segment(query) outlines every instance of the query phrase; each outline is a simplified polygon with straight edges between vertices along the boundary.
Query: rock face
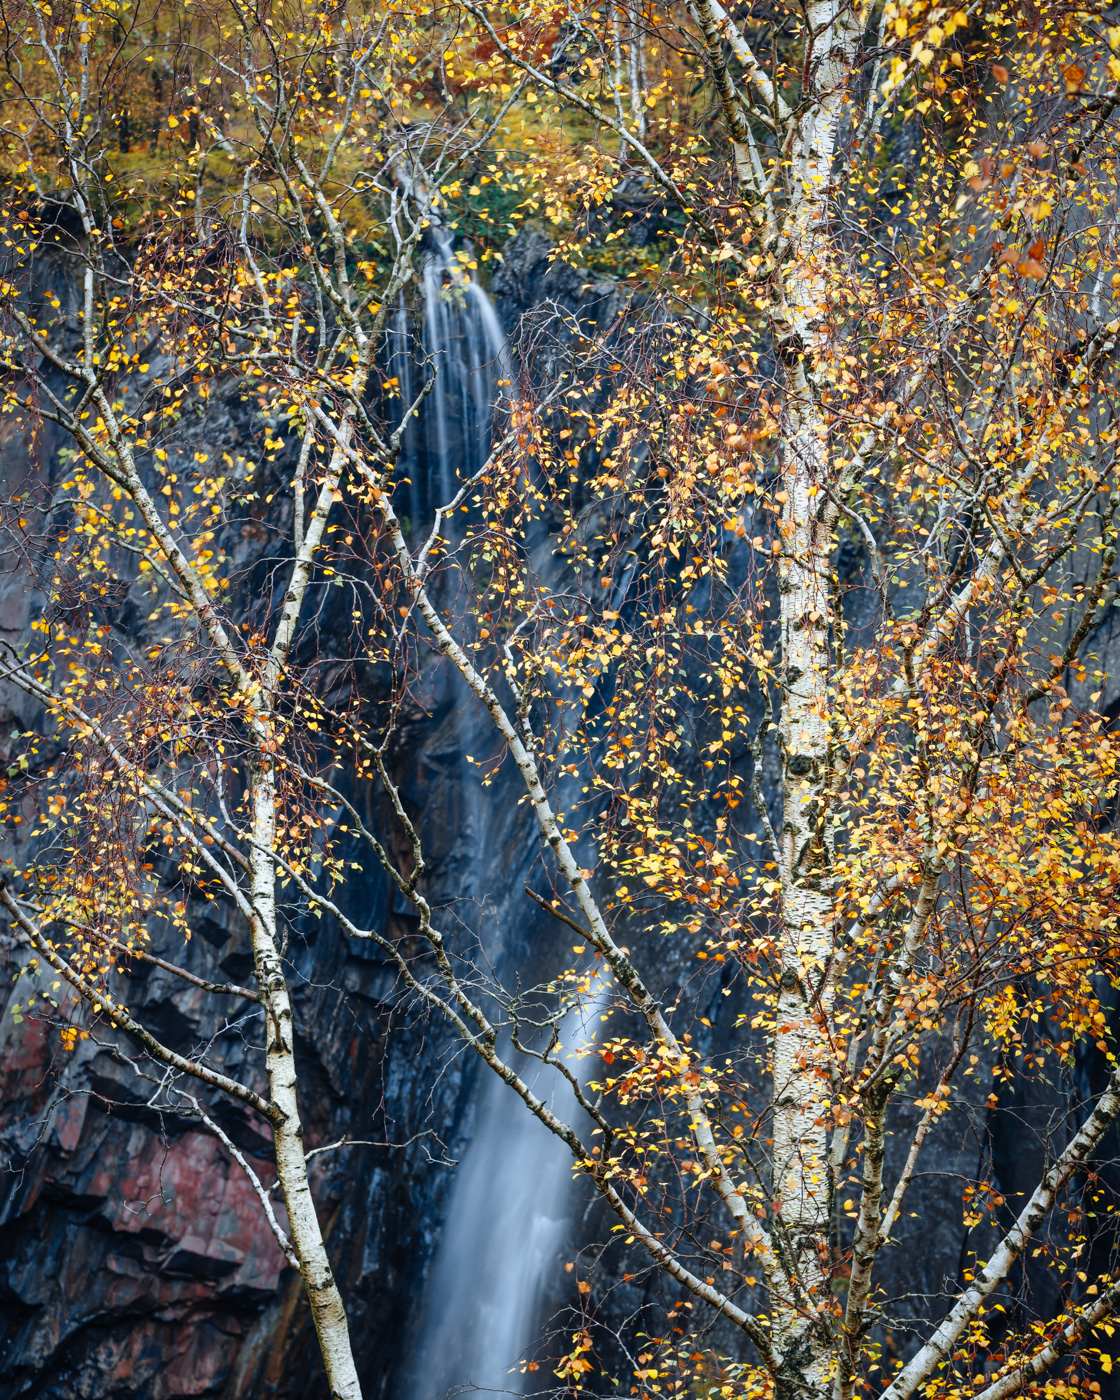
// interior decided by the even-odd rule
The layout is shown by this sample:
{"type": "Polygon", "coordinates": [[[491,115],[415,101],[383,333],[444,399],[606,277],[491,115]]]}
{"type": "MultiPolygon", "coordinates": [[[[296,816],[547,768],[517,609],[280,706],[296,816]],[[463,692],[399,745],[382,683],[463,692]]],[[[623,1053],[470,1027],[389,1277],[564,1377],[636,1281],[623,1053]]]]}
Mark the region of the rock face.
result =
{"type": "MultiPolygon", "coordinates": [[[[132,1075],[106,1049],[88,1041],[64,1063],[38,1023],[10,1015],[10,1004],[25,1001],[26,982],[4,981],[0,1027],[0,1400],[160,1400],[175,1396],[305,1400],[325,1393],[315,1342],[296,1277],[286,1266],[245,1177],[215,1140],[189,1120],[152,1112],[132,1075]]],[[[377,953],[348,942],[328,921],[303,929],[290,946],[305,1116],[312,1146],[348,1138],[364,1142],[317,1159],[313,1180],[370,1400],[438,1400],[409,1392],[410,1354],[437,1335],[424,1312],[424,1291],[458,1158],[470,1141],[480,1100],[476,1074],[441,1028],[413,1020],[394,998],[393,974],[377,953]]],[[[474,713],[445,671],[428,676],[425,711],[411,718],[397,764],[411,810],[423,814],[433,896],[473,900],[487,951],[505,971],[548,975],[540,950],[555,932],[522,890],[536,848],[525,814],[498,784],[481,795],[463,763],[480,741],[474,713]]],[[[918,1217],[900,1225],[902,1268],[886,1289],[899,1295],[897,1332],[886,1345],[905,1349],[909,1323],[941,1308],[944,1292],[958,1283],[966,1238],[957,1166],[987,1152],[1009,1197],[1037,1172],[1037,1142],[1062,1095],[1054,1092],[993,1120],[980,1102],[947,1115],[910,1203],[918,1217]]],[[[490,290],[507,327],[521,321],[539,370],[554,369],[570,336],[607,336],[620,308],[617,289],[550,260],[546,236],[528,231],[510,246],[490,290]]],[[[140,986],[145,1017],[167,1040],[185,1044],[217,1033],[212,1003],[156,968],[140,986]]],[[[244,982],[251,968],[240,930],[202,919],[182,958],[196,974],[244,982]]],[[[189,429],[196,446],[248,453],[264,427],[233,386],[189,429]]],[[[412,931],[407,910],[369,863],[347,892],[368,921],[405,939],[412,931]]],[[[0,577],[0,634],[15,640],[51,603],[25,569],[0,577]]],[[[253,505],[236,541],[246,612],[269,555],[269,520],[253,505]]],[[[603,1267],[613,1317],[638,1315],[661,1285],[629,1282],[626,1255],[616,1250],[603,1267]]],[[[715,969],[696,1008],[726,1045],[741,1007],[715,969]]],[[[269,1147],[249,1118],[229,1107],[220,1125],[267,1183],[269,1147]]],[[[231,1006],[225,1056],[236,1071],[256,1025],[244,1002],[231,1006]]],[[[662,944],[645,965],[658,967],[663,989],[676,989],[694,974],[681,951],[662,944]]],[[[28,478],[28,444],[16,428],[0,442],[7,486],[28,478]]],[[[40,721],[25,699],[0,692],[0,737],[40,721]]],[[[57,444],[47,437],[31,453],[32,468],[48,486],[60,480],[57,444]]],[[[111,619],[120,632],[144,640],[144,614],[125,597],[111,619]]],[[[571,1287],[557,1261],[544,1300],[562,1305],[571,1287]]],[[[330,646],[332,598],[319,622],[320,645],[330,646]]],[[[1082,1088],[1099,1087],[1099,1064],[1085,1062],[1082,1088]]],[[[12,973],[23,957],[14,945],[6,951],[12,973]]],[[[357,791],[354,798],[376,809],[376,795],[357,791]]],[[[585,1229],[605,1238],[593,1212],[585,1229]]],[[[273,509],[291,509],[282,490],[273,509]]]]}
{"type": "MultiPolygon", "coordinates": [[[[36,1019],[10,1014],[30,990],[25,977],[0,991],[0,1119],[4,1170],[0,1180],[0,1398],[160,1400],[163,1396],[306,1397],[322,1393],[321,1363],[298,1281],[277,1247],[245,1175],[195,1122],[146,1108],[143,1087],[107,1048],[88,1041],[64,1057],[36,1019]]],[[[304,1117],[312,1146],[349,1138],[369,1145],[344,1148],[315,1162],[313,1180],[369,1397],[390,1396],[405,1371],[406,1349],[418,1342],[424,1276],[434,1249],[456,1154],[471,1136],[475,1078],[441,1027],[411,1023],[394,998],[394,975],[370,945],[352,944],[328,922],[298,931],[290,946],[304,1117]]],[[[479,748],[477,720],[447,673],[435,667],[425,680],[424,709],[409,724],[397,761],[404,798],[423,816],[434,903],[466,898],[479,910],[488,953],[506,968],[531,966],[543,916],[522,890],[534,849],[524,807],[505,799],[500,783],[481,802],[475,774],[465,783],[465,753],[479,748]]],[[[212,999],[157,968],[133,985],[146,1024],[172,1045],[202,1041],[218,1032],[212,999]]],[[[550,266],[543,241],[531,235],[510,257],[509,316],[544,298],[586,318],[586,296],[572,286],[572,270],[550,266]]],[[[190,449],[252,457],[266,425],[233,385],[214,396],[188,430],[190,449]]],[[[246,982],[252,967],[243,932],[198,911],[193,941],[176,953],[181,964],[208,980],[246,982]]],[[[57,441],[32,438],[16,424],[0,444],[4,494],[31,483],[49,494],[63,477],[57,441]]],[[[270,518],[252,502],[228,546],[244,579],[233,610],[249,616],[270,556],[270,518]]],[[[27,565],[0,576],[0,633],[15,641],[58,600],[27,565]]],[[[348,882],[347,897],[370,923],[405,939],[413,932],[409,912],[380,870],[364,860],[365,870],[348,882]]],[[[269,1145],[249,1118],[229,1106],[220,1124],[264,1182],[270,1182],[269,1145]]],[[[42,718],[17,690],[0,691],[0,758],[8,755],[8,733],[42,726],[42,718]]],[[[244,1001],[231,1006],[224,1062],[236,1074],[256,1024],[244,1001]]],[[[133,642],[146,640],[145,613],[126,596],[106,620],[133,642]]],[[[41,269],[31,295],[47,283],[66,300],[69,272],[63,264],[41,269]]],[[[318,645],[329,650],[334,599],[328,596],[318,619],[318,645]]],[[[9,975],[27,960],[11,941],[3,951],[9,975]]],[[[279,481],[275,509],[289,514],[292,502],[279,481]]],[[[376,806],[377,794],[358,791],[354,800],[376,806]]]]}
{"type": "Polygon", "coordinates": [[[490,293],[505,325],[521,339],[530,336],[535,328],[547,326],[557,344],[578,332],[607,335],[619,312],[622,300],[615,284],[595,277],[554,258],[555,246],[545,233],[531,228],[520,233],[505,249],[502,262],[491,279],[490,293]]]}

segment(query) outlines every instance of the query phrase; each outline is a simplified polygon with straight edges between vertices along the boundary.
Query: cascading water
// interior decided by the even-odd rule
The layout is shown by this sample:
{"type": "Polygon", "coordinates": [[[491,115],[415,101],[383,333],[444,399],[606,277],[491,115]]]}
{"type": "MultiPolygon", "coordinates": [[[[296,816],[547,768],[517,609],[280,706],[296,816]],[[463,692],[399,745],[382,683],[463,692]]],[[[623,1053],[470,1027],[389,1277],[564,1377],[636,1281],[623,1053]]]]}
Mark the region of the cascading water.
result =
{"type": "MultiPolygon", "coordinates": [[[[432,387],[402,437],[399,465],[408,482],[409,517],[414,533],[430,526],[435,508],[448,503],[463,480],[474,474],[485,462],[491,448],[495,421],[512,380],[506,336],[490,299],[455,252],[451,235],[438,224],[431,224],[421,278],[423,312],[419,345],[413,332],[414,323],[402,291],[388,337],[388,367],[397,413],[414,403],[422,387],[431,379],[432,387]]],[[[481,865],[477,855],[486,849],[484,826],[486,818],[479,801],[477,773],[465,757],[477,746],[477,725],[470,704],[459,704],[454,711],[459,768],[459,796],[463,804],[455,862],[460,878],[459,893],[471,898],[479,892],[464,886],[481,865]]],[[[456,530],[456,521],[447,520],[444,529],[456,530]]]]}
{"type": "MultiPolygon", "coordinates": [[[[523,1377],[513,1368],[534,1339],[545,1290],[569,1232],[573,1198],[571,1159],[564,1146],[535,1119],[508,1086],[480,1065],[472,1135],[457,1170],[398,1395],[409,1400],[440,1400],[451,1391],[520,1394],[523,1377]]],[[[391,340],[390,373],[397,379],[399,402],[411,402],[427,374],[436,374],[414,433],[406,433],[401,463],[412,481],[411,508],[418,522],[430,520],[433,507],[449,500],[462,480],[480,468],[490,449],[495,411],[512,376],[503,331],[491,301],[458,260],[446,232],[436,226],[423,271],[423,362],[409,350],[407,313],[402,302],[391,340]]],[[[461,878],[456,894],[481,900],[487,893],[474,886],[499,841],[489,804],[480,800],[478,772],[467,764],[466,754],[479,747],[478,720],[473,705],[456,705],[453,718],[465,811],[453,862],[461,878]]],[[[560,1032],[573,1073],[579,1070],[579,1052],[593,1041],[599,1006],[595,1004],[568,1013],[560,1032]]],[[[570,1089],[556,1072],[546,1068],[534,1076],[533,1062],[517,1057],[542,1098],[555,1093],[566,1116],[576,1107],[570,1089]]],[[[502,961],[500,948],[486,953],[502,961]]]]}
{"type": "MultiPolygon", "coordinates": [[[[548,1283],[557,1279],[561,1252],[570,1232],[574,1192],[571,1157],[564,1145],[529,1113],[517,1095],[496,1076],[484,1070],[474,1135],[459,1166],[425,1296],[420,1338],[408,1378],[407,1393],[416,1400],[439,1400],[450,1393],[519,1395],[525,1380],[517,1361],[533,1344],[548,1283]]],[[[561,1053],[573,1074],[581,1074],[580,1053],[594,1042],[600,1003],[596,1001],[569,1013],[561,1026],[561,1053]]],[[[570,1088],[553,1069],[543,1068],[536,1075],[523,1064],[519,1067],[541,1097],[552,1097],[561,1116],[570,1118],[576,1107],[570,1088]]]]}
{"type": "Polygon", "coordinates": [[[411,483],[410,504],[414,519],[421,521],[452,496],[462,478],[472,475],[483,464],[490,449],[495,408],[502,396],[501,387],[512,382],[505,334],[489,297],[456,255],[450,235],[436,224],[429,229],[431,245],[424,259],[421,282],[423,305],[422,355],[417,357],[409,333],[409,316],[402,296],[390,335],[389,364],[398,406],[409,405],[430,376],[435,384],[422,405],[419,422],[403,436],[401,464],[411,483]]]}

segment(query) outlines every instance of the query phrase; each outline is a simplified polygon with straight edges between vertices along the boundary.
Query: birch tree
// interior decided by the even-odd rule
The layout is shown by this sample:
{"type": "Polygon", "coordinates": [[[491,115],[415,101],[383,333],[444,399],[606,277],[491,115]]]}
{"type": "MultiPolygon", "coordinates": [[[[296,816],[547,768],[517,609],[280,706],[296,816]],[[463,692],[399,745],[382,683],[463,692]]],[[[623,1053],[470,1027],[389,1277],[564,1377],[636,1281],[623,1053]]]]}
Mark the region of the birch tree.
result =
{"type": "MultiPolygon", "coordinates": [[[[143,63],[146,47],[114,9],[57,17],[34,7],[8,37],[7,411],[61,430],[75,457],[57,500],[9,502],[9,532],[29,559],[58,558],[55,604],[2,675],[38,701],[65,743],[32,780],[44,853],[27,843],[0,898],[14,924],[85,1008],[61,1036],[115,1035],[169,1102],[216,1128],[210,1095],[232,1095],[270,1125],[287,1225],[254,1175],[263,1211],[307,1287],[333,1395],[361,1391],[308,1180],[278,889],[381,953],[407,1002],[434,1015],[556,1135],[630,1250],[678,1290],[669,1322],[627,1379],[641,1395],[713,1385],[727,1396],[1010,1396],[1036,1384],[1078,1390],[1105,1348],[1120,1282],[1076,1268],[1106,1212],[1092,1170],[1120,1111],[1109,1019],[1117,913],[1116,744],[1100,706],[1112,693],[1101,646],[1116,566],[1113,402],[1117,30],[1086,9],[1034,20],[1011,9],[817,5],[732,17],[713,0],[672,8],[505,9],[460,1],[454,11],[193,11],[178,104],[159,119],[189,137],[173,180],[108,161],[113,62],[143,63]],[[487,462],[422,521],[406,519],[400,455],[438,366],[411,403],[379,381],[387,327],[436,227],[451,235],[488,186],[552,225],[556,258],[612,272],[634,291],[616,325],[595,329],[562,306],[524,327],[487,462]],[[478,774],[485,802],[518,787],[539,846],[539,889],[562,970],[526,997],[435,907],[423,816],[408,808],[395,766],[401,718],[434,665],[453,671],[496,739],[478,774]],[[1007,1202],[982,1164],[966,1184],[971,1252],[946,1309],[927,1308],[914,1342],[891,1350],[891,1278],[922,1156],[962,1104],[998,1104],[1003,1082],[1067,1069],[1094,1042],[1109,1070],[1097,1100],[1072,1095],[1030,1193],[1007,1202]],[[129,969],[170,953],[192,919],[190,898],[228,901],[252,941],[256,987],[205,986],[261,1008],[260,1079],[248,1085],[158,1039],[129,1010],[129,969]],[[283,581],[262,625],[231,615],[229,529],[242,466],[174,465],[167,452],[189,377],[192,399],[243,382],[269,417],[265,453],[285,451],[283,581]],[[318,680],[309,594],[337,577],[355,598],[345,663],[381,668],[383,703],[343,702],[318,680]],[[416,915],[416,942],[395,941],[348,901],[343,836],[380,864],[416,915]],[[127,555],[161,625],[146,652],[88,618],[127,555]],[[66,309],[37,293],[64,208],[81,299],[66,309]],[[732,975],[722,1021],[662,971],[681,961],[732,975]],[[406,860],[365,820],[339,767],[382,794],[406,860]],[[1057,1305],[1030,1314],[1030,1256],[1053,1264],[1057,1305]],[[565,1115],[534,1084],[541,1060],[567,1079],[577,1107],[565,1115]],[[564,1044],[573,1005],[602,1017],[599,1044],[564,1044]],[[655,225],[655,250],[626,232],[638,209],[655,225]],[[710,1317],[743,1340],[737,1350],[703,1336],[710,1317]],[[900,1164],[888,1177],[887,1134],[907,1133],[900,1164]],[[151,875],[151,850],[172,858],[176,881],[151,875]]],[[[577,1390],[598,1365],[591,1313],[553,1369],[577,1390]]],[[[468,246],[447,295],[474,271],[468,246]]]]}
{"type": "MultiPolygon", "coordinates": [[[[641,1226],[618,1182],[647,1197],[651,1147],[593,1110],[605,1145],[580,1163],[657,1264],[743,1329],[760,1352],[759,1392],[908,1395],[931,1385],[1011,1395],[1077,1346],[1114,1305],[1115,1279],[1094,1281],[1095,1301],[1043,1319],[1005,1345],[996,1377],[987,1366],[993,1301],[1115,1119],[1116,1081],[1085,1116],[971,1270],[946,1317],[878,1384],[874,1268],[889,1244],[925,1140],[976,1056],[977,1032],[1016,1037],[1005,1018],[1049,1016],[1048,1045],[1061,1056],[1104,1014],[1093,995],[1075,1011],[1038,940],[1055,932],[1038,833],[1091,832],[1089,866],[1111,866],[1112,747],[1099,714],[1073,718],[1066,686],[1080,679],[1090,706],[1106,685],[1081,654],[1103,621],[1114,572],[1110,359],[1120,325],[1108,305],[1116,33],[1083,11],[1022,31],[1016,12],[820,6],[743,25],[714,4],[628,15],[630,46],[653,45],[660,78],[627,113],[618,15],[583,9],[552,39],[547,18],[464,5],[511,71],[591,125],[572,198],[600,206],[633,171],[678,216],[677,253],[688,280],[655,275],[669,296],[703,295],[703,318],[626,328],[645,343],[588,345],[626,386],[582,412],[583,452],[522,441],[555,493],[594,469],[594,499],[563,528],[584,590],[571,606],[549,595],[518,537],[504,534],[506,571],[480,620],[502,617],[493,682],[439,616],[387,511],[402,578],[439,649],[451,658],[493,719],[522,777],[571,915],[647,1030],[645,1043],[609,1042],[602,1058],[631,1057],[633,1072],[595,1085],[629,1111],[644,1094],[658,1103],[664,1160],[696,1171],[765,1282],[766,1310],[745,1309],[641,1226]],[[769,1028],[766,1108],[745,1107],[758,1086],[700,1064],[611,932],[623,911],[649,922],[648,886],[672,904],[666,934],[710,934],[698,956],[767,963],[759,1024],[769,1028]],[[706,838],[680,815],[720,790],[690,765],[672,719],[704,712],[716,734],[708,751],[727,756],[745,710],[725,703],[752,676],[767,719],[749,744],[754,774],[725,777],[730,808],[749,784],[769,859],[750,865],[729,816],[706,838]],[[606,869],[641,880],[646,899],[616,882],[597,894],[543,780],[575,752],[600,814],[587,819],[606,869]],[[881,602],[873,629],[851,636],[833,558],[842,527],[860,543],[881,602]],[[702,60],[720,116],[727,167],[674,104],[682,51],[702,60]],[[772,561],[778,615],[768,624],[761,588],[731,588],[727,529],[772,561]],[[883,1135],[897,1093],[923,1109],[900,1176],[886,1195],[883,1135]],[[904,121],[916,168],[884,195],[885,127],[904,121]],[[697,632],[709,641],[702,699],[672,678],[697,632]],[[759,790],[765,732],[776,731],[782,778],[776,815],[759,790]],[[728,1101],[750,1118],[758,1158],[714,1125],[728,1101]],[[533,717],[563,690],[583,694],[583,725],[533,717]],[[1061,600],[1076,610],[1060,643],[1042,635],[1042,609],[1061,600]],[[837,1222],[836,1190],[850,1172],[856,1196],[850,1230],[837,1222]],[[923,1046],[937,1044],[935,1084],[915,1093],[923,1046]],[[1075,550],[1091,561],[1080,583],[1058,584],[1075,550]],[[657,143],[647,137],[645,107],[663,111],[657,143]]],[[[1111,895],[1070,894],[1059,960],[1086,958],[1110,977],[1111,895]]],[[[690,1203],[681,1191],[669,1216],[682,1240],[690,1203]]],[[[563,1375],[590,1368],[582,1335],[563,1375]]]]}
{"type": "MultiPolygon", "coordinates": [[[[293,652],[314,574],[322,585],[328,522],[360,423],[368,431],[367,396],[387,317],[413,276],[426,216],[411,184],[445,180],[487,135],[486,122],[411,134],[393,114],[404,56],[417,34],[413,22],[285,9],[92,6],[57,13],[48,5],[13,6],[5,13],[5,408],[31,444],[58,430],[70,465],[57,491],[30,478],[9,502],[9,554],[52,599],[23,650],[8,645],[0,674],[40,706],[59,757],[45,772],[25,751],[11,772],[33,771],[35,839],[19,842],[20,798],[3,804],[22,857],[0,897],[15,933],[109,1033],[119,1030],[159,1103],[209,1127],[248,1177],[285,1259],[302,1275],[333,1397],[361,1396],[346,1316],[309,1184],[278,886],[316,868],[330,885],[343,871],[316,837],[323,823],[296,793],[319,794],[324,753],[308,754],[309,771],[281,758],[292,735],[307,732],[293,652]],[[289,434],[297,440],[282,571],[264,633],[229,615],[225,516],[256,466],[223,451],[187,451],[190,411],[201,412],[222,376],[232,376],[273,416],[262,444],[271,462],[289,434]],[[220,1046],[198,1056],[165,1044],[133,1014],[113,979],[152,963],[233,1006],[259,1008],[259,1059],[247,1084],[220,1069],[220,1046]],[[165,846],[179,891],[227,901],[251,944],[255,986],[215,985],[153,950],[153,918],[190,937],[188,905],[152,877],[152,844],[165,846]],[[277,1183],[264,1183],[208,1111],[216,1093],[245,1106],[272,1138],[277,1183]],[[145,640],[91,622],[91,615],[133,587],[152,609],[145,640]],[[137,117],[150,62],[172,73],[158,85],[145,161],[120,134],[137,117]],[[354,205],[376,205],[383,244],[355,268],[352,244],[354,205]]],[[[412,403],[375,440],[390,468],[412,403]]],[[[61,1042],[70,1050],[91,1031],[64,1022],[61,1042]]]]}

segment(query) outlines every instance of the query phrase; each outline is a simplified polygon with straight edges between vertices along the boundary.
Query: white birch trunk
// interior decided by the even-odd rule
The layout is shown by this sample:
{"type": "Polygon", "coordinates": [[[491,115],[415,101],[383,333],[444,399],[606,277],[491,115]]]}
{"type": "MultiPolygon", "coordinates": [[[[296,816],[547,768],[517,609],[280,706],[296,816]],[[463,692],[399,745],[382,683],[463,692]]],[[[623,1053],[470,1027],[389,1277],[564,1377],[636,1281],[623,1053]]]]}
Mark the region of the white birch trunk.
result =
{"type": "Polygon", "coordinates": [[[276,941],[275,870],[272,853],[276,832],[275,772],[265,757],[257,757],[251,775],[252,818],[251,885],[253,906],[252,939],[257,977],[266,1014],[266,1063],[272,1101],[283,1117],[274,1127],[275,1161],[289,1220],[290,1232],[318,1336],[332,1400],[361,1400],[361,1389],[352,1352],[345,1309],[329,1261],[309,1183],[298,1103],[291,1000],[276,941]]]}
{"type": "Polygon", "coordinates": [[[782,824],[779,838],[784,920],[776,1030],[771,1053],[774,1102],[773,1193],[787,1253],[788,1284],[772,1301],[776,1346],[783,1357],[781,1386],[789,1396],[824,1396],[830,1389],[834,1358],[823,1316],[831,1307],[829,1134],[832,1126],[825,1027],[831,1004],[831,980],[815,995],[833,948],[834,922],[831,882],[833,823],[827,800],[831,762],[828,689],[830,677],[830,570],[835,509],[825,488],[831,486],[826,423],[814,396],[811,380],[815,353],[823,347],[830,177],[844,95],[860,37],[856,17],[838,18],[831,2],[809,6],[807,30],[817,44],[809,63],[810,90],[816,98],[799,123],[791,155],[795,186],[787,234],[789,253],[781,289],[779,353],[786,366],[786,395],[781,446],[782,487],[788,496],[783,511],[779,588],[784,691],[779,728],[784,772],[782,824]]]}

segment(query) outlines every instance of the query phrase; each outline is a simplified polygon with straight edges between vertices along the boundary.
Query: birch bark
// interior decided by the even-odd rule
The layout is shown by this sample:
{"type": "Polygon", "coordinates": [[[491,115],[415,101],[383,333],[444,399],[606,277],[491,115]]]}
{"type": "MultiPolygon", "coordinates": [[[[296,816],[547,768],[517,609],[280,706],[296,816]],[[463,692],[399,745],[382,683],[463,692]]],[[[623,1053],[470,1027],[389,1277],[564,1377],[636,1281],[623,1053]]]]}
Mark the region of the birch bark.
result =
{"type": "Polygon", "coordinates": [[[831,483],[827,422],[814,392],[813,367],[825,347],[827,330],[824,312],[831,172],[845,96],[860,41],[859,17],[825,2],[808,7],[806,73],[811,99],[795,130],[791,158],[794,182],[785,242],[788,250],[775,329],[787,377],[780,450],[784,504],[779,580],[783,691],[779,730],[784,772],[779,848],[783,896],[782,967],[771,1059],[773,1082],[773,1190],[784,1249],[786,1285],[773,1300],[775,1342],[783,1358],[783,1382],[788,1395],[824,1395],[830,1387],[833,1358],[824,1318],[831,1301],[829,1258],[830,1199],[829,1144],[831,1121],[826,1028],[832,999],[831,980],[823,976],[833,949],[835,927],[830,874],[835,829],[828,801],[831,762],[829,717],[831,549],[836,509],[827,490],[831,483]]]}
{"type": "Polygon", "coordinates": [[[274,766],[259,752],[251,773],[253,847],[250,855],[252,907],[251,932],[256,974],[266,1015],[266,1063],[272,1102],[278,1112],[273,1124],[275,1161],[289,1219],[290,1232],[318,1336],[332,1400],[361,1400],[361,1390],[351,1346],[345,1308],[331,1268],[309,1183],[298,1101],[298,1075],[294,1051],[291,1000],[277,942],[274,847],[276,836],[276,783],[274,766]]]}

